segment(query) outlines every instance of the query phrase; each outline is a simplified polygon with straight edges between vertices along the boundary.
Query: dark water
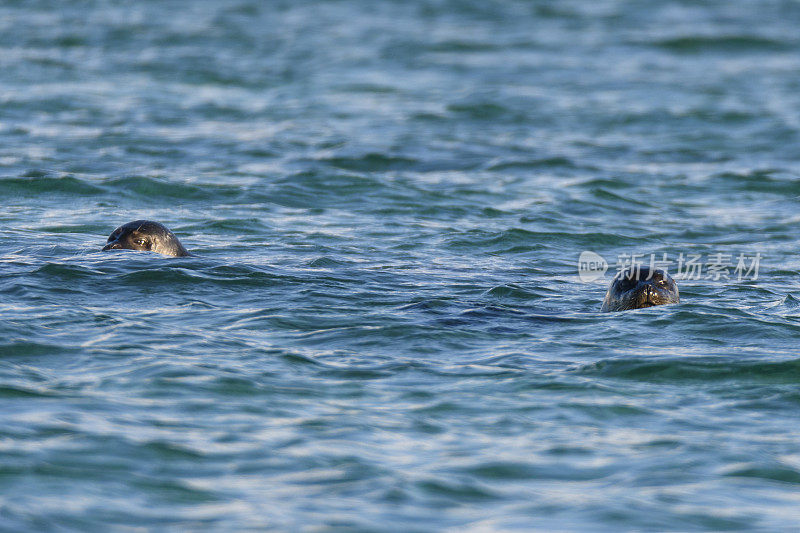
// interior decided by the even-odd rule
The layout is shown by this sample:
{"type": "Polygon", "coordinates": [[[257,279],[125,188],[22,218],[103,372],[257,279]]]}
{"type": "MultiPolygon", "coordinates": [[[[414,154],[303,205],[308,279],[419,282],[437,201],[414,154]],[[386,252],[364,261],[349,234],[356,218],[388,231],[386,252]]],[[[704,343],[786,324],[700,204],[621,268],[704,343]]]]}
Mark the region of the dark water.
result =
{"type": "Polygon", "coordinates": [[[800,150],[800,4],[793,1],[341,1],[324,2],[186,1],[4,2],[0,13],[0,529],[7,531],[209,530],[358,531],[652,530],[794,530],[800,520],[800,150]],[[622,313],[597,312],[617,261],[624,254],[702,256],[703,277],[679,280],[682,304],[622,313]],[[98,252],[115,226],[137,218],[157,219],[173,229],[197,258],[177,259],[137,252],[98,252]],[[613,263],[603,278],[586,284],[578,278],[578,255],[589,249],[613,263]],[[739,281],[732,267],[759,254],[760,269],[739,281]],[[729,279],[706,275],[717,253],[727,258],[729,279]]]}

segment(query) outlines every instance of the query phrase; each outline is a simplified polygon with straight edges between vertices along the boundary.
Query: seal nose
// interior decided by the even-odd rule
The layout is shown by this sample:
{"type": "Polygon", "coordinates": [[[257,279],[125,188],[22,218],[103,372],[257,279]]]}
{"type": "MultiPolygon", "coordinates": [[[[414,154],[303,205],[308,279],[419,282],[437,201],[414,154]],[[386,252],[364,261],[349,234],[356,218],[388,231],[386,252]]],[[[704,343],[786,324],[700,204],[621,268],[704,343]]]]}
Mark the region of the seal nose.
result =
{"type": "Polygon", "coordinates": [[[658,296],[658,292],[657,290],[652,284],[648,283],[645,288],[645,292],[644,290],[646,300],[653,302],[658,296]]]}
{"type": "Polygon", "coordinates": [[[118,241],[113,241],[104,246],[101,251],[106,251],[114,249],[118,249],[122,248],[118,241]]]}

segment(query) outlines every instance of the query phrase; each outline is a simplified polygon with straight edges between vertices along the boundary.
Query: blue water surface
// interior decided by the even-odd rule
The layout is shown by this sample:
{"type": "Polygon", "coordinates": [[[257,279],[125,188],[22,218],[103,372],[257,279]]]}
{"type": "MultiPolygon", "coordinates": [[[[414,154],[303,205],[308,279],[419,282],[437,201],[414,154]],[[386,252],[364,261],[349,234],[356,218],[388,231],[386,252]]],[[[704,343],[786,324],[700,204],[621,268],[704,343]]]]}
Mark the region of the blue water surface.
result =
{"type": "Polygon", "coordinates": [[[800,522],[800,55],[800,3],[790,0],[636,2],[627,0],[208,1],[6,1],[0,7],[0,519],[1,531],[462,531],[793,531],[800,522]],[[599,313],[605,289],[619,262],[634,255],[668,261],[675,275],[679,257],[699,256],[702,274],[679,279],[682,303],[621,313],[599,313]],[[163,222],[197,256],[186,258],[100,249],[115,226],[141,217],[163,222]],[[610,263],[605,276],[586,282],[578,276],[578,256],[592,250],[610,263]],[[758,257],[758,270],[738,276],[736,260],[758,257]]]}

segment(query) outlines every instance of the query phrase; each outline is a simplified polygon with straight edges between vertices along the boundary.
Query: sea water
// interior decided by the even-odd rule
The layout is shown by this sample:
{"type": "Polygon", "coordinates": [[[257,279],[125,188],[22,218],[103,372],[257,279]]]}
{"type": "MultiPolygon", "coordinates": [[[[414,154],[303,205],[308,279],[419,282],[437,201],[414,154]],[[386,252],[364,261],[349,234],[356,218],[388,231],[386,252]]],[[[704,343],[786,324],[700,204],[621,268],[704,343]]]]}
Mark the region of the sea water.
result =
{"type": "Polygon", "coordinates": [[[622,1],[423,0],[415,1],[9,1],[0,10],[0,531],[439,531],[796,530],[800,518],[800,4],[791,0],[622,1]],[[678,280],[682,303],[620,313],[599,313],[606,287],[621,264],[657,262],[678,280]],[[175,258],[128,251],[100,252],[113,228],[144,217],[171,228],[195,257],[175,258]],[[578,266],[583,251],[597,261],[578,266]]]}

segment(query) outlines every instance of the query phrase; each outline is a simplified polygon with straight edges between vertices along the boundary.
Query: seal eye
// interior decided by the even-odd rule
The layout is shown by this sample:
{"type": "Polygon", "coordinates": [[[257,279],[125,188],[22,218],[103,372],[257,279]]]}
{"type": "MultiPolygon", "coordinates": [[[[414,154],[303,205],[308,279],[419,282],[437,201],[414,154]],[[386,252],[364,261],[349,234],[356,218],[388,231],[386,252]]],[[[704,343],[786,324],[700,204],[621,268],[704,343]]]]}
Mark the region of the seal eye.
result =
{"type": "Polygon", "coordinates": [[[134,242],[136,245],[144,247],[146,246],[147,242],[145,239],[139,238],[140,239],[135,239],[134,242]]]}

